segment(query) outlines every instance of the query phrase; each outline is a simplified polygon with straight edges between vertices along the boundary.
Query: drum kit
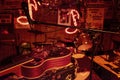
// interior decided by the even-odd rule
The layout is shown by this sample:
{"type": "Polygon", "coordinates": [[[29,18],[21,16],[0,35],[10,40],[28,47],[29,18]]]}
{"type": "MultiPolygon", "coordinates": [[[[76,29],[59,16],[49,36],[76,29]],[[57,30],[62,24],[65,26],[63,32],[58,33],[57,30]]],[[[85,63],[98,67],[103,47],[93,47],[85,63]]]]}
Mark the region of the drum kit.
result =
{"type": "MultiPolygon", "coordinates": [[[[75,64],[77,71],[75,72],[79,73],[79,67],[80,69],[79,65],[80,65],[79,61],[85,57],[85,53],[83,52],[90,50],[88,49],[92,48],[93,44],[92,46],[92,41],[89,34],[84,32],[80,32],[82,33],[78,33],[77,35],[78,36],[74,38],[76,39],[70,40],[72,39],[65,38],[65,40],[58,40],[54,42],[52,42],[52,44],[43,43],[39,43],[35,42],[32,44],[36,46],[32,49],[32,56],[36,62],[38,62],[42,61],[42,60],[47,58],[50,57],[54,57],[63,56],[69,53],[70,53],[73,55],[71,56],[74,60],[73,64],[75,64]]],[[[88,71],[89,73],[91,72],[89,71],[88,71]]]]}
{"type": "Polygon", "coordinates": [[[46,51],[48,53],[52,48],[53,50],[59,48],[57,49],[64,48],[65,48],[69,50],[73,55],[72,57],[77,58],[81,58],[85,56],[86,55],[82,53],[84,53],[84,51],[88,51],[91,47],[92,49],[92,41],[89,35],[89,34],[83,32],[81,33],[77,33],[79,34],[74,40],[74,41],[70,39],[66,38],[64,39],[66,40],[58,40],[54,42],[51,43],[53,44],[41,43],[34,42],[33,45],[35,45],[35,46],[32,51],[33,51],[34,54],[41,53],[42,51],[46,51]]]}

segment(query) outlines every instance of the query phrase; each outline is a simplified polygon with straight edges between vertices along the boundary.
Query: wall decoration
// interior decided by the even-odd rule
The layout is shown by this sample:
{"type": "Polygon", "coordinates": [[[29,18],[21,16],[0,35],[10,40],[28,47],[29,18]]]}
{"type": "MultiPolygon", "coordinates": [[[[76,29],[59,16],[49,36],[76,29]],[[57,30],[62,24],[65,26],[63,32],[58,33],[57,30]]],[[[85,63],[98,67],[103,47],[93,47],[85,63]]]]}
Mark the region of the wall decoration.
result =
{"type": "Polygon", "coordinates": [[[87,13],[86,20],[86,28],[89,29],[87,28],[98,29],[103,29],[104,15],[104,6],[103,8],[102,3],[95,3],[97,4],[94,3],[92,4],[88,4],[91,5],[87,7],[87,10],[86,15],[87,13]],[[97,5],[97,6],[96,7],[96,5],[97,5]]]}
{"type": "Polygon", "coordinates": [[[59,9],[58,12],[58,24],[63,25],[70,26],[71,24],[71,20],[70,9],[59,9]]]}

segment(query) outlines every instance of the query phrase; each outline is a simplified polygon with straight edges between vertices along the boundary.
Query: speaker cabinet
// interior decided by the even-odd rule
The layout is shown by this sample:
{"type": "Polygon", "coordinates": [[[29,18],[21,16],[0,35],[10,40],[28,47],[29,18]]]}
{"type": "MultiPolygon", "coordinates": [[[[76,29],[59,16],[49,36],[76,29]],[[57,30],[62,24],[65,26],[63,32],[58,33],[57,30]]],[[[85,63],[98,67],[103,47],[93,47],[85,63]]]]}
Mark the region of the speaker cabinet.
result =
{"type": "Polygon", "coordinates": [[[14,21],[13,14],[11,13],[0,13],[0,34],[9,34],[14,33],[14,21]]]}

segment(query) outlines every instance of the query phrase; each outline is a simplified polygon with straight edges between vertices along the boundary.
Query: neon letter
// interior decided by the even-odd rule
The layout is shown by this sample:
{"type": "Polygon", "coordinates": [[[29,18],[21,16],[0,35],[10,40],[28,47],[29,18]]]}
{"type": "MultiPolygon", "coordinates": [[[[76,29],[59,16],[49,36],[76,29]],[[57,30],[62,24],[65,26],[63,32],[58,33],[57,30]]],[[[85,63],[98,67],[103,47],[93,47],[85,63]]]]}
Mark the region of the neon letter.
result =
{"type": "MultiPolygon", "coordinates": [[[[80,17],[78,11],[74,9],[69,12],[71,13],[74,25],[75,26],[79,25],[77,23],[77,19],[78,21],[80,17]]],[[[72,32],[68,31],[70,28],[66,28],[65,31],[65,32],[69,34],[73,34],[77,32],[79,30],[77,29],[76,29],[73,31],[72,32]]]]}

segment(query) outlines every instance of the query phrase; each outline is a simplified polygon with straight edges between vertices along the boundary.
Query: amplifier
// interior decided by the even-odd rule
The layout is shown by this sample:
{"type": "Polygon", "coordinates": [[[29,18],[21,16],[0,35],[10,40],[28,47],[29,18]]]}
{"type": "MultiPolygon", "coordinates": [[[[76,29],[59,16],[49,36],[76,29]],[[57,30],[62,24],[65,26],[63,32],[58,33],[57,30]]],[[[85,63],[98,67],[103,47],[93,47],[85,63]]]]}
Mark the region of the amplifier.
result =
{"type": "Polygon", "coordinates": [[[0,13],[0,34],[9,34],[14,33],[14,21],[13,14],[11,13],[0,13]]]}

